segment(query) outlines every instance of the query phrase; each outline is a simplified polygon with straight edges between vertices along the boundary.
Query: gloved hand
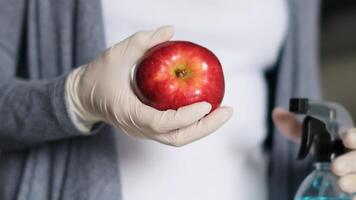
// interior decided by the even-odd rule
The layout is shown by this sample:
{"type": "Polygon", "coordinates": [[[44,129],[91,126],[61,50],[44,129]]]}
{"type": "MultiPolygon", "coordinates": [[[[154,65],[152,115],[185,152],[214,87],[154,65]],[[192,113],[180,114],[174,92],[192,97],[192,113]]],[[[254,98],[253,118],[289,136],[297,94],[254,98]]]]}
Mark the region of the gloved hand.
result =
{"type": "MultiPolygon", "coordinates": [[[[342,139],[345,146],[353,151],[347,153],[343,155],[338,157],[333,161],[332,166],[332,170],[334,174],[340,176],[339,183],[340,188],[345,192],[352,193],[356,192],[356,128],[350,130],[346,133],[342,139]]],[[[276,108],[273,112],[273,119],[276,126],[281,132],[291,140],[298,143],[302,134],[302,127],[301,123],[297,120],[293,114],[281,108],[276,108]]],[[[356,200],[356,197],[353,198],[356,200]]]]}
{"type": "Polygon", "coordinates": [[[174,32],[172,27],[166,26],[153,31],[139,32],[110,48],[95,60],[87,65],[80,67],[69,74],[66,83],[66,94],[69,108],[73,114],[88,127],[99,121],[103,121],[121,129],[129,135],[132,136],[151,139],[165,144],[175,146],[181,146],[187,144],[203,137],[215,131],[231,117],[232,113],[232,109],[228,107],[220,107],[208,115],[211,109],[211,105],[205,102],[201,102],[186,106],[176,110],[159,111],[142,103],[136,96],[132,87],[132,70],[134,66],[144,53],[150,48],[171,38],[174,32]]]}

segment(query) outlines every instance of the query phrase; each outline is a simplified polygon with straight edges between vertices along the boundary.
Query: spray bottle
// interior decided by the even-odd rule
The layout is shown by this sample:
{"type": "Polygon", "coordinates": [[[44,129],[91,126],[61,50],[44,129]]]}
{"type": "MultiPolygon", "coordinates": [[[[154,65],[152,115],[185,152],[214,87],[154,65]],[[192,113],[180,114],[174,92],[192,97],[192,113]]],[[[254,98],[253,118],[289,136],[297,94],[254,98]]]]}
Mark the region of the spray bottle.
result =
{"type": "Polygon", "coordinates": [[[346,149],[341,141],[342,135],[347,130],[353,127],[353,122],[349,113],[339,104],[328,102],[314,102],[307,99],[290,99],[290,111],[297,114],[304,114],[302,138],[298,155],[298,160],[304,159],[310,152],[313,147],[314,163],[314,171],[306,177],[300,186],[295,196],[294,200],[352,200],[353,195],[342,192],[337,183],[338,179],[331,171],[330,167],[332,159],[346,152],[346,149]]]}

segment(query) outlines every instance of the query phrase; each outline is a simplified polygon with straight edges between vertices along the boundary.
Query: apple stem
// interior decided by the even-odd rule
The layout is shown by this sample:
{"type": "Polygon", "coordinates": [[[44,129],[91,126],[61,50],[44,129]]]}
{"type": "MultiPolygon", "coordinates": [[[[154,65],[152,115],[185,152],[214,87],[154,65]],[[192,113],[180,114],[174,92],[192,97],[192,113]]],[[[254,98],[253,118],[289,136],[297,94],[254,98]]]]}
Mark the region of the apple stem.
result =
{"type": "Polygon", "coordinates": [[[184,78],[188,73],[189,72],[185,69],[177,69],[175,72],[176,76],[180,78],[184,78]]]}

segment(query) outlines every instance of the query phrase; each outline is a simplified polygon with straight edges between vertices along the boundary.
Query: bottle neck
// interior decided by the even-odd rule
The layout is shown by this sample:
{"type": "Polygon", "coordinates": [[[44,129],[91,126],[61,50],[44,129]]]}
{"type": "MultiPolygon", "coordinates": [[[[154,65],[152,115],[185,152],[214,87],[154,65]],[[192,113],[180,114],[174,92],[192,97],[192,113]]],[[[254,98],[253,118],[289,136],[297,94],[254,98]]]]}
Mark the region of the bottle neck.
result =
{"type": "Polygon", "coordinates": [[[331,163],[329,162],[318,162],[314,164],[315,169],[317,170],[326,171],[330,170],[331,166],[331,163]]]}

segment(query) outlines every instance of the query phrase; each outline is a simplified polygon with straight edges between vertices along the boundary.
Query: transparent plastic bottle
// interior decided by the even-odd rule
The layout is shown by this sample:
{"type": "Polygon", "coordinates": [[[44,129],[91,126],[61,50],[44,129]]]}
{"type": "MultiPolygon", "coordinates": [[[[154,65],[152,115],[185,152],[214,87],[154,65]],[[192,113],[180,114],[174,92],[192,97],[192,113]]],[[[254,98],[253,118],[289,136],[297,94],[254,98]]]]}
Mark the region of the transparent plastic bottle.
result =
{"type": "Polygon", "coordinates": [[[331,171],[330,162],[316,162],[314,171],[305,178],[298,190],[294,200],[352,200],[352,195],[342,192],[337,183],[338,179],[331,171]]]}

